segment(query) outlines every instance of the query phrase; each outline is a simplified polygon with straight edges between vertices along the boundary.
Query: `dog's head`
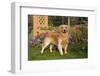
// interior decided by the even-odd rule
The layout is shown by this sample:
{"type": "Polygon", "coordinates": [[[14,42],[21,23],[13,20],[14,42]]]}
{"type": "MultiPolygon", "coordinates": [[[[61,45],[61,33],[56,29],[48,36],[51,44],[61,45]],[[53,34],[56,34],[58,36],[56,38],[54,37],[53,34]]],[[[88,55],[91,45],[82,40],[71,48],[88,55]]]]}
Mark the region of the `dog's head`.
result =
{"type": "Polygon", "coordinates": [[[68,25],[60,25],[59,27],[59,31],[64,34],[68,33],[69,29],[68,25]]]}

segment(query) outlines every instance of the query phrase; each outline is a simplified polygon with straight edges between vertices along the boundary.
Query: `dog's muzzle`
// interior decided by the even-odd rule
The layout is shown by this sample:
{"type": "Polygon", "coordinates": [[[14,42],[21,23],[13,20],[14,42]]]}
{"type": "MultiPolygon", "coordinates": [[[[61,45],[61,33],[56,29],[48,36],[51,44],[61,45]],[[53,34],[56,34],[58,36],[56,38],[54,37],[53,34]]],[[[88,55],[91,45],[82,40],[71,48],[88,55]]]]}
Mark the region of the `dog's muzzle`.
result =
{"type": "Polygon", "coordinates": [[[63,30],[63,33],[69,32],[67,30],[63,30]]]}

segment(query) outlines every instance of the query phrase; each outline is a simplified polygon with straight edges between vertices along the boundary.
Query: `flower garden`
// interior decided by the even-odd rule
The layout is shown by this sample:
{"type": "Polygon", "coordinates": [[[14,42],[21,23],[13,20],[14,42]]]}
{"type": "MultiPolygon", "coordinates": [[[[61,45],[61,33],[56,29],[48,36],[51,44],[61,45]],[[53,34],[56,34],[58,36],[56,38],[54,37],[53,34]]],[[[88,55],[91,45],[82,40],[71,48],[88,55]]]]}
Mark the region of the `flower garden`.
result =
{"type": "MultiPolygon", "coordinates": [[[[43,44],[43,40],[48,33],[48,32],[39,33],[41,34],[38,36],[32,36],[32,30],[31,23],[29,28],[28,31],[29,29],[28,35],[29,33],[28,40],[28,45],[29,43],[28,50],[28,60],[48,60],[63,59],[78,59],[82,58],[80,59],[88,58],[88,25],[86,24],[87,22],[84,23],[83,23],[77,26],[78,25],[72,25],[75,23],[70,24],[73,26],[70,26],[71,30],[70,31],[70,35],[68,49],[68,54],[66,54],[62,56],[60,55],[58,51],[56,45],[53,49],[53,53],[50,53],[49,48],[46,48],[43,54],[40,53],[41,49],[42,45],[43,46],[42,42],[43,44]]],[[[44,30],[52,30],[56,28],[57,26],[58,25],[54,26],[56,24],[58,24],[53,22],[56,22],[53,20],[53,16],[48,19],[50,19],[49,22],[49,29],[45,29],[41,28],[44,30]]],[[[84,21],[85,21],[87,20],[84,20],[88,18],[83,18],[84,21]]],[[[58,20],[59,23],[60,18],[59,20],[59,18],[61,17],[57,18],[58,20]]],[[[67,23],[68,22],[64,23],[67,24],[67,23]]],[[[55,20],[55,15],[54,18],[55,20]]],[[[72,20],[73,22],[73,17],[72,20]]],[[[64,20],[66,20],[65,18],[64,20]]],[[[76,20],[75,18],[74,20],[76,20]]],[[[80,17],[79,18],[80,20],[80,17]]],[[[57,22],[57,20],[56,21],[57,22]]]]}

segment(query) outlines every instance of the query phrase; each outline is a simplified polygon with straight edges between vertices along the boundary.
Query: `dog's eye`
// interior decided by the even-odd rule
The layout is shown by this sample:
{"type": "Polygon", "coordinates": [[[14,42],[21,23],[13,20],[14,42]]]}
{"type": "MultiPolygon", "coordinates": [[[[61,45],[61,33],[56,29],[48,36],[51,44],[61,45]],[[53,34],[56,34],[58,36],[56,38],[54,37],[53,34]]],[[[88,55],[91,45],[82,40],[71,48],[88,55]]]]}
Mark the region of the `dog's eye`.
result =
{"type": "Polygon", "coordinates": [[[60,28],[63,29],[63,27],[60,28]]]}

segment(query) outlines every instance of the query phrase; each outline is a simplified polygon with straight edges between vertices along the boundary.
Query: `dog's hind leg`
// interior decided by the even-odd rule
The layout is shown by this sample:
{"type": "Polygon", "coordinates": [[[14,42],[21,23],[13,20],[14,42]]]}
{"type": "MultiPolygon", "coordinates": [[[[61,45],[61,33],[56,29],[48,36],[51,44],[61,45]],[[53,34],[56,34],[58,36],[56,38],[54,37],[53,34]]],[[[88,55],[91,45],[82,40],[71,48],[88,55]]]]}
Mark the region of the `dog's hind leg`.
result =
{"type": "Polygon", "coordinates": [[[53,46],[51,43],[50,47],[50,51],[52,54],[52,50],[53,46]]]}
{"type": "Polygon", "coordinates": [[[41,54],[43,54],[44,50],[50,43],[50,42],[47,37],[44,41],[43,48],[42,46],[41,54]]]}

